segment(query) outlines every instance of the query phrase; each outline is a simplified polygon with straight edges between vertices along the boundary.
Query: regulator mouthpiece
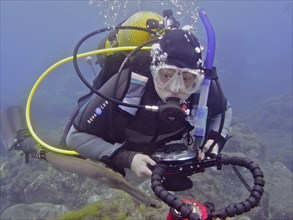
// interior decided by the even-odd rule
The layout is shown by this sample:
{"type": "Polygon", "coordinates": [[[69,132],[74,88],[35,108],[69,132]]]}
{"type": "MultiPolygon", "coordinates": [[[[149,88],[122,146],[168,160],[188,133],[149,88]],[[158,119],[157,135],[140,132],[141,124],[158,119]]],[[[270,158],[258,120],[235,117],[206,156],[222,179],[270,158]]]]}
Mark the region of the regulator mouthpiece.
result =
{"type": "Polygon", "coordinates": [[[181,123],[185,116],[186,115],[184,109],[179,105],[180,99],[178,98],[172,97],[166,99],[166,103],[160,106],[159,110],[160,118],[164,123],[172,125],[171,124],[181,123]]]}

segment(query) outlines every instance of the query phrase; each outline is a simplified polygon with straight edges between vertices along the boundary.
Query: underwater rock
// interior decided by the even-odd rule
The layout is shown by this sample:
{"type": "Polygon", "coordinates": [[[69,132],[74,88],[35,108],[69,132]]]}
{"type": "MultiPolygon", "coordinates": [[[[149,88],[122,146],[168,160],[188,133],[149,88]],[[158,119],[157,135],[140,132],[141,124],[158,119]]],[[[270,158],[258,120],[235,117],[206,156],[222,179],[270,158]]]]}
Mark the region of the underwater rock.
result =
{"type": "Polygon", "coordinates": [[[281,94],[277,96],[274,96],[266,100],[261,103],[245,118],[243,120],[250,125],[253,130],[262,138],[265,144],[266,148],[266,159],[275,162],[281,162],[286,165],[289,170],[293,171],[292,157],[293,149],[292,151],[293,139],[293,108],[292,110],[293,102],[292,91],[288,92],[290,93],[281,94]]]}
{"type": "Polygon", "coordinates": [[[266,157],[266,148],[267,148],[264,142],[256,132],[254,132],[250,126],[244,123],[236,123],[232,128],[232,136],[227,142],[225,147],[224,148],[223,153],[225,153],[229,155],[233,154],[234,155],[248,157],[252,159],[256,162],[259,163],[259,161],[265,161],[266,157]]]}
{"type": "Polygon", "coordinates": [[[264,165],[265,173],[265,179],[267,183],[265,189],[268,195],[269,219],[285,219],[283,220],[293,219],[292,204],[293,198],[292,189],[293,183],[292,179],[293,177],[292,172],[287,169],[281,162],[275,162],[273,163],[267,163],[264,165]]]}
{"type": "Polygon", "coordinates": [[[292,127],[293,127],[292,123],[293,113],[292,106],[293,101],[292,92],[288,92],[290,93],[283,94],[279,96],[274,96],[270,98],[259,104],[254,111],[250,113],[250,114],[245,120],[252,126],[254,130],[261,132],[275,131],[280,132],[292,132],[292,127]]]}
{"type": "Polygon", "coordinates": [[[1,214],[0,219],[5,220],[11,220],[28,219],[41,220],[56,217],[63,213],[68,211],[68,210],[65,206],[61,205],[55,205],[51,203],[34,203],[30,204],[17,204],[12,206],[8,208],[1,214]]]}

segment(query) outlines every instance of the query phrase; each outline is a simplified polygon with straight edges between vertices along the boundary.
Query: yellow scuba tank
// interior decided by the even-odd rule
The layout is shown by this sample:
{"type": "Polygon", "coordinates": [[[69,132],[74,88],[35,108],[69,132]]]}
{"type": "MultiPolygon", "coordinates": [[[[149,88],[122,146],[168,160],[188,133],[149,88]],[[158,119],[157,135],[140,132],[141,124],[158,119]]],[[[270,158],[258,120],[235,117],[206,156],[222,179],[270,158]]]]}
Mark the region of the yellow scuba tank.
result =
{"type": "MultiPolygon", "coordinates": [[[[132,46],[136,46],[140,45],[145,42],[151,40],[153,36],[149,32],[138,30],[128,29],[119,30],[113,31],[99,44],[97,49],[111,48],[115,47],[132,46]]],[[[125,21],[119,24],[118,26],[126,26],[139,27],[149,29],[156,32],[160,30],[157,29],[150,29],[147,24],[151,20],[159,23],[163,23],[163,17],[155,12],[149,11],[142,11],[134,14],[125,21]]],[[[102,68],[104,67],[105,59],[110,56],[114,54],[113,52],[107,52],[109,53],[101,54],[97,55],[97,59],[96,64],[99,64],[102,68]]]]}
{"type": "MultiPolygon", "coordinates": [[[[150,33],[143,31],[136,30],[130,29],[126,29],[124,30],[120,30],[117,35],[117,38],[118,46],[137,46],[149,40],[151,40],[152,37],[150,33]]],[[[147,21],[151,19],[156,21],[158,22],[162,22],[164,18],[160,15],[154,12],[148,11],[142,11],[137,13],[136,13],[124,22],[121,26],[129,26],[140,27],[149,29],[149,27],[147,27],[147,21]]],[[[156,32],[159,30],[151,30],[156,32]]]]}

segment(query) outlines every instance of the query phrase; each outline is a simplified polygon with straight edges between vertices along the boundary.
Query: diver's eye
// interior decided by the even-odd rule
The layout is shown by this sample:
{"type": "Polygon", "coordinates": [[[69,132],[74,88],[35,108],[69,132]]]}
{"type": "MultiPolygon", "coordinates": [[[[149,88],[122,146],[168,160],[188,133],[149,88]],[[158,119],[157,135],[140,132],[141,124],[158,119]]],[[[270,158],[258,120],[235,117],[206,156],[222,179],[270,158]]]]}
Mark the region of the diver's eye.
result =
{"type": "Polygon", "coordinates": [[[175,69],[165,68],[163,68],[159,70],[159,78],[160,82],[165,83],[169,80],[175,75],[176,71],[175,69]]]}
{"type": "Polygon", "coordinates": [[[194,74],[187,72],[183,72],[183,80],[186,88],[188,88],[192,86],[196,79],[196,76],[194,74]]]}

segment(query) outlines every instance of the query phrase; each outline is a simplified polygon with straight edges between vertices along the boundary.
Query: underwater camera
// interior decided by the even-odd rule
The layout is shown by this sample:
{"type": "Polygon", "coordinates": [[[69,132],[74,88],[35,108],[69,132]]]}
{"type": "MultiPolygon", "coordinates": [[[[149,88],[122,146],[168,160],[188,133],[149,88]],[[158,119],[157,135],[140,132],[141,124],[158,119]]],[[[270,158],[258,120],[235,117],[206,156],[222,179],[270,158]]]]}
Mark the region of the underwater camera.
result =
{"type": "Polygon", "coordinates": [[[152,157],[156,162],[160,166],[165,170],[165,175],[162,181],[162,185],[166,190],[173,191],[181,191],[189,189],[193,187],[193,183],[189,176],[199,172],[203,172],[205,167],[209,167],[214,166],[217,164],[215,159],[200,161],[198,159],[198,155],[196,151],[189,149],[183,144],[169,144],[164,146],[154,153],[152,157]]]}

